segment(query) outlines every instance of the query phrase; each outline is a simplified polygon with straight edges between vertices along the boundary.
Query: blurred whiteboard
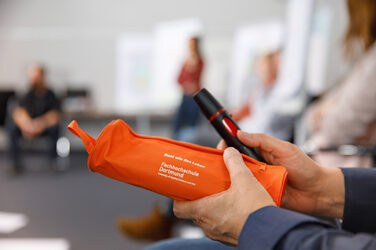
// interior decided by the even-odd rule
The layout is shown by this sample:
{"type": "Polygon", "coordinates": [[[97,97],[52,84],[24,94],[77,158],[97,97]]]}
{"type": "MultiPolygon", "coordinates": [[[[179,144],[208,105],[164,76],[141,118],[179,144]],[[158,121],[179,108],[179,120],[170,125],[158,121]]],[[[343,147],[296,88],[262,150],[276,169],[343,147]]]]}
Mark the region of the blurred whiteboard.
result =
{"type": "Polygon", "coordinates": [[[326,83],[326,79],[328,67],[328,62],[329,56],[331,51],[329,50],[330,46],[331,30],[333,27],[332,21],[333,17],[332,11],[327,2],[323,7],[317,9],[313,16],[313,22],[311,34],[311,38],[309,44],[307,67],[306,86],[308,94],[316,96],[321,94],[327,89],[326,83]]]}
{"type": "Polygon", "coordinates": [[[141,113],[146,111],[152,105],[151,90],[151,71],[152,49],[152,36],[145,34],[124,34],[118,38],[116,50],[116,72],[115,97],[115,110],[120,113],[141,113]]]}
{"type": "Polygon", "coordinates": [[[181,97],[180,89],[177,83],[177,78],[188,50],[188,39],[193,36],[201,34],[202,30],[202,26],[200,21],[196,19],[187,19],[183,20],[171,21],[157,24],[152,35],[144,34],[125,34],[119,37],[117,42],[116,59],[115,110],[120,113],[131,114],[170,113],[174,111],[181,97]]]}
{"type": "Polygon", "coordinates": [[[271,21],[267,22],[241,27],[236,30],[234,42],[233,53],[230,76],[229,89],[227,97],[229,107],[235,107],[241,105],[248,97],[251,91],[252,87],[251,81],[252,77],[255,77],[254,70],[254,65],[257,58],[263,54],[272,52],[278,49],[282,46],[283,34],[283,23],[279,21],[271,21]]]}

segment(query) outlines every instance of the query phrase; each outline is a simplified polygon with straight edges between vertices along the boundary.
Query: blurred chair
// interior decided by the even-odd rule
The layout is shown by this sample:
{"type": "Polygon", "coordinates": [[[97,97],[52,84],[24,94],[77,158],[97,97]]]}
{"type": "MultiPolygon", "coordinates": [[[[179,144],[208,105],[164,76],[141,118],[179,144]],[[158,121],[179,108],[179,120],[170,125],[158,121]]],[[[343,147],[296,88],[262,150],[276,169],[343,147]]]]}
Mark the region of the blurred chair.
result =
{"type": "Polygon", "coordinates": [[[344,157],[349,156],[347,157],[354,156],[368,156],[372,158],[372,166],[376,168],[376,145],[372,146],[352,145],[342,145],[338,146],[330,147],[326,148],[322,148],[310,151],[310,149],[306,148],[304,148],[304,149],[308,155],[313,156],[321,152],[332,152],[344,157]]]}
{"type": "Polygon", "coordinates": [[[7,144],[5,126],[8,110],[8,103],[9,99],[15,96],[15,91],[10,89],[2,89],[4,90],[0,90],[0,151],[4,151],[6,150],[7,144]]]}
{"type": "Polygon", "coordinates": [[[10,99],[15,97],[15,91],[13,90],[0,90],[0,127],[3,127],[5,124],[7,116],[8,110],[8,103],[10,99]]]}
{"type": "Polygon", "coordinates": [[[66,92],[62,101],[62,107],[63,111],[70,113],[82,113],[87,112],[91,110],[91,95],[89,90],[84,88],[80,89],[73,89],[67,88],[66,92]]]}

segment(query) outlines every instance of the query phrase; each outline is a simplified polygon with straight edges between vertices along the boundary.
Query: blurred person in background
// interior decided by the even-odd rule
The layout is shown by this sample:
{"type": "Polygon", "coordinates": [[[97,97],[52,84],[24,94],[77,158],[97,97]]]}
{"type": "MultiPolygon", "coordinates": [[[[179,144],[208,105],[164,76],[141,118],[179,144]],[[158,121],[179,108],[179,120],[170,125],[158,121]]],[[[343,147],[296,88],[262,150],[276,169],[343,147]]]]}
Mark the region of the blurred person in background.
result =
{"type": "MultiPolygon", "coordinates": [[[[348,144],[375,147],[376,143],[376,48],[375,39],[376,41],[376,2],[373,0],[348,0],[347,4],[349,16],[349,25],[344,38],[344,43],[347,57],[352,56],[352,57],[359,56],[354,67],[345,80],[338,86],[326,94],[317,102],[310,107],[306,115],[306,123],[308,128],[309,138],[306,145],[308,149],[313,151],[348,144]],[[360,55],[355,55],[357,48],[360,53],[360,55]]],[[[320,163],[335,166],[347,167],[356,166],[371,167],[372,161],[371,156],[363,156],[359,155],[351,156],[342,156],[335,152],[326,152],[322,151],[314,155],[314,159],[320,163]]]]}
{"type": "MultiPolygon", "coordinates": [[[[118,220],[118,229],[125,235],[136,239],[159,240],[171,237],[172,229],[178,220],[173,213],[173,200],[170,200],[161,206],[155,205],[151,212],[144,216],[137,218],[124,217],[118,220]]],[[[249,110],[257,110],[254,112],[259,112],[263,109],[263,104],[266,100],[269,92],[273,87],[277,78],[278,72],[280,51],[276,51],[265,54],[259,57],[255,64],[256,66],[255,70],[260,80],[252,90],[251,96],[247,102],[232,113],[233,118],[237,120],[242,120],[253,123],[251,119],[253,112],[249,110]]],[[[208,146],[217,144],[219,138],[215,130],[210,127],[208,132],[206,129],[201,130],[196,133],[188,129],[182,129],[183,136],[180,139],[196,144],[208,146]],[[192,133],[186,132],[191,131],[192,133]]],[[[206,125],[200,124],[200,129],[206,125]]],[[[192,90],[197,91],[196,86],[192,90]]],[[[197,106],[194,102],[193,105],[197,106]]]]}
{"type": "MultiPolygon", "coordinates": [[[[317,148],[322,148],[347,144],[375,146],[376,126],[376,43],[376,2],[372,0],[347,0],[347,4],[349,16],[349,25],[344,40],[347,56],[354,55],[356,46],[360,46],[361,50],[360,58],[350,74],[342,84],[328,93],[318,102],[310,107],[306,117],[311,134],[309,143],[317,148]]],[[[306,244],[306,249],[317,249],[319,245],[324,249],[366,249],[361,247],[360,242],[355,236],[351,235],[349,239],[334,234],[338,232],[330,233],[321,229],[322,240],[318,237],[310,244],[306,244]],[[349,242],[344,244],[341,240],[349,242]],[[331,241],[331,237],[336,238],[331,241]]],[[[176,239],[159,243],[152,245],[149,249],[235,249],[207,239],[189,240],[180,240],[176,239]]],[[[341,157],[335,154],[327,158],[317,154],[314,158],[321,165],[330,166],[334,168],[339,166],[368,167],[372,164],[369,157],[341,157]]],[[[253,113],[253,106],[244,106],[232,113],[236,120],[241,120],[253,113]]],[[[261,222],[257,231],[263,234],[274,234],[269,229],[277,230],[273,228],[262,228],[261,222]]],[[[225,224],[213,224],[210,229],[215,230],[225,224]]],[[[211,202],[202,201],[202,209],[206,210],[205,206],[211,202]]],[[[208,218],[195,214],[201,222],[208,218]]],[[[213,218],[217,218],[219,222],[221,217],[216,214],[212,214],[213,218]]],[[[230,212],[231,217],[236,217],[237,211],[230,212]]],[[[287,244],[280,249],[289,249],[291,245],[287,244]]],[[[364,245],[370,246],[370,242],[366,238],[364,245]]],[[[247,231],[252,231],[252,224],[248,225],[247,231]]],[[[283,147],[276,147],[275,153],[283,147]]],[[[276,218],[279,225],[278,221],[282,221],[282,217],[276,218]]],[[[203,199],[215,199],[215,197],[207,197],[203,199]]],[[[293,173],[288,170],[292,180],[293,173]]],[[[199,200],[185,203],[191,203],[200,202],[199,200]]],[[[267,220],[267,218],[260,218],[259,221],[267,220]]],[[[285,202],[284,206],[291,209],[285,202]]],[[[273,74],[268,78],[263,79],[272,79],[273,74]]],[[[294,243],[301,244],[296,239],[294,243]]],[[[205,230],[205,223],[201,223],[205,230]]],[[[219,197],[222,193],[213,196],[219,197]]],[[[263,245],[268,243],[262,240],[263,245]]],[[[269,63],[264,63],[264,67],[269,63]]],[[[229,233],[224,237],[229,237],[229,233]]],[[[252,234],[248,235],[252,239],[252,234]]],[[[364,174],[364,178],[368,175],[364,174]]]]}
{"type": "Polygon", "coordinates": [[[278,76],[280,57],[280,50],[268,53],[260,57],[256,62],[255,70],[258,77],[259,77],[260,81],[254,84],[255,85],[250,94],[250,96],[245,103],[239,107],[231,111],[231,115],[235,121],[243,121],[247,118],[252,116],[254,107],[258,105],[259,100],[267,98],[267,93],[272,89],[276,81],[278,76]]]}
{"type": "MultiPolygon", "coordinates": [[[[250,70],[251,74],[246,80],[246,84],[250,86],[251,90],[247,97],[245,102],[229,111],[233,118],[243,130],[260,133],[267,133],[280,139],[291,140],[291,131],[284,126],[286,120],[283,116],[275,114],[278,103],[273,101],[273,97],[278,96],[274,91],[277,84],[280,64],[280,59],[282,51],[279,49],[274,49],[259,55],[251,66],[250,70]],[[274,123],[283,124],[280,126],[273,126],[274,123]]],[[[209,147],[215,147],[220,138],[218,134],[204,118],[200,123],[197,133],[192,134],[185,141],[196,144],[209,147]]]]}
{"type": "Polygon", "coordinates": [[[12,114],[11,120],[8,124],[7,127],[10,145],[9,149],[12,162],[12,168],[15,174],[20,174],[23,170],[20,161],[20,150],[19,139],[21,138],[32,139],[43,136],[50,138],[49,152],[50,158],[54,165],[57,157],[56,144],[59,134],[59,125],[61,111],[59,99],[56,96],[53,91],[48,88],[45,81],[45,69],[42,65],[34,64],[29,67],[28,72],[28,77],[30,88],[26,94],[20,98],[18,103],[12,114]]]}
{"type": "Polygon", "coordinates": [[[275,100],[278,95],[276,91],[275,86],[280,83],[278,80],[281,54],[282,50],[275,50],[259,57],[255,65],[255,71],[259,80],[253,84],[250,94],[246,102],[239,107],[231,111],[231,115],[243,130],[254,133],[265,133],[281,139],[291,141],[292,137],[292,132],[288,123],[292,122],[286,117],[276,113],[281,103],[275,100]],[[279,124],[276,127],[275,124],[279,124]]]}
{"type": "Polygon", "coordinates": [[[174,119],[173,126],[173,138],[176,140],[182,140],[186,137],[183,131],[190,131],[186,129],[195,128],[198,124],[199,117],[200,111],[198,107],[192,98],[192,97],[201,87],[201,79],[204,63],[201,55],[200,46],[200,37],[193,37],[189,39],[189,50],[188,55],[183,65],[178,78],[178,82],[183,94],[181,103],[178,109],[174,119]]]}
{"type": "MultiPolygon", "coordinates": [[[[174,118],[173,127],[173,139],[183,141],[193,142],[194,138],[196,137],[199,124],[200,111],[192,97],[195,93],[201,89],[201,77],[204,65],[200,49],[200,37],[193,37],[189,39],[189,49],[188,56],[183,65],[178,78],[178,82],[181,88],[183,95],[181,103],[174,118]]],[[[171,237],[172,227],[177,220],[173,214],[172,208],[173,202],[172,200],[163,204],[166,207],[160,208],[157,204],[148,215],[137,218],[126,217],[120,218],[117,222],[118,229],[125,235],[136,239],[159,240],[171,237]]]]}

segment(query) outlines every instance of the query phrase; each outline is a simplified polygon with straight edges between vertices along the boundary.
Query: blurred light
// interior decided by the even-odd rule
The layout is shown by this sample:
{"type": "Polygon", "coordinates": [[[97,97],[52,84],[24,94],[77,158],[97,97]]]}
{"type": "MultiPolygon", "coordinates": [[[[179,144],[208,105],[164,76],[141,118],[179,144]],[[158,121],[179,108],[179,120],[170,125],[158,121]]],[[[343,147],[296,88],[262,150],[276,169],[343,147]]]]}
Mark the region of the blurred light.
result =
{"type": "Polygon", "coordinates": [[[15,239],[0,239],[0,250],[69,250],[70,248],[70,244],[66,239],[56,238],[35,238],[37,239],[29,238],[17,238],[15,239]]]}
{"type": "Polygon", "coordinates": [[[65,157],[69,156],[70,152],[70,144],[69,140],[65,137],[62,137],[58,139],[56,147],[57,152],[58,156],[65,158],[65,157]]]}
{"type": "Polygon", "coordinates": [[[28,223],[28,219],[26,215],[22,214],[15,213],[1,212],[0,213],[0,234],[5,234],[12,233],[18,230],[23,227],[28,223]]]}

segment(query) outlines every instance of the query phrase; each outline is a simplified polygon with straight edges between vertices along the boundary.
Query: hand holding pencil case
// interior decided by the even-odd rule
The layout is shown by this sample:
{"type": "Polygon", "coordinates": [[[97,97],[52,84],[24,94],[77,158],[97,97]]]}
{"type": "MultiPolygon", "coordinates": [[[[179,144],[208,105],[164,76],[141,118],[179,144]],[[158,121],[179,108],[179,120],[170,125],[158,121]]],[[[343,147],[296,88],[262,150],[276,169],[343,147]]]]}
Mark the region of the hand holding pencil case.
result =
{"type": "MultiPolygon", "coordinates": [[[[76,121],[70,122],[68,129],[82,140],[89,155],[88,160],[88,168],[92,171],[116,180],[144,188],[176,200],[194,200],[206,196],[224,191],[230,187],[230,178],[223,160],[223,150],[220,150],[172,140],[168,138],[144,136],[137,134],[122,120],[115,120],[108,124],[103,130],[97,139],[93,138],[79,127],[76,121]]],[[[259,162],[245,155],[242,155],[245,163],[254,175],[270,194],[277,206],[280,206],[287,179],[287,170],[281,166],[274,166],[259,162]]]]}

